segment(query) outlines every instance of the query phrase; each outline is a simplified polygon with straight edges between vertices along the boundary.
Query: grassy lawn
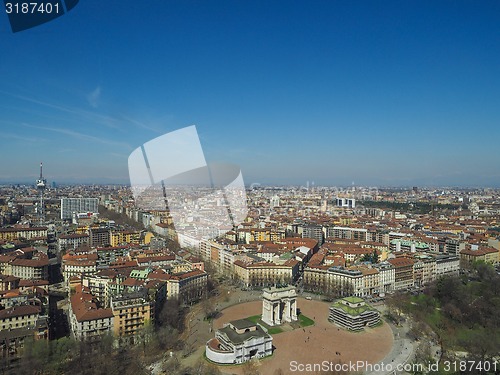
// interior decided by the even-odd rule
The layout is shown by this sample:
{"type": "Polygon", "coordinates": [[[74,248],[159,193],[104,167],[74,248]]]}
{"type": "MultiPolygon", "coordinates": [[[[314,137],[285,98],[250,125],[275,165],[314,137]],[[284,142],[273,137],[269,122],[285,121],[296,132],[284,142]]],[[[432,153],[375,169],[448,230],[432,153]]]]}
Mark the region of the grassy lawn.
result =
{"type": "Polygon", "coordinates": [[[314,320],[311,319],[302,314],[301,314],[298,316],[300,327],[305,327],[309,326],[314,325],[314,320]]]}
{"type": "Polygon", "coordinates": [[[256,316],[252,316],[245,319],[247,319],[254,323],[258,323],[261,319],[261,315],[254,315],[256,316]]]}
{"type": "MultiPolygon", "coordinates": [[[[263,322],[262,323],[261,316],[262,315],[257,315],[253,316],[250,316],[245,319],[249,320],[254,323],[257,324],[257,323],[263,326],[267,329],[268,329],[270,334],[280,333],[284,331],[281,328],[277,327],[273,327],[269,326],[263,322]]],[[[294,324],[298,323],[298,324],[301,328],[309,326],[314,325],[314,320],[313,320],[302,314],[301,313],[298,317],[298,322],[294,323],[294,324]]]]}
{"type": "Polygon", "coordinates": [[[273,328],[269,328],[268,333],[272,335],[281,333],[282,332],[284,331],[279,327],[271,327],[273,328]]]}
{"type": "MultiPolygon", "coordinates": [[[[278,334],[285,331],[280,327],[273,327],[266,324],[261,320],[261,315],[256,315],[244,318],[256,324],[259,324],[267,329],[269,334],[273,335],[278,334]]],[[[302,314],[298,315],[298,321],[293,323],[292,325],[296,330],[299,326],[301,328],[309,326],[314,325],[315,321],[302,314]]]]}

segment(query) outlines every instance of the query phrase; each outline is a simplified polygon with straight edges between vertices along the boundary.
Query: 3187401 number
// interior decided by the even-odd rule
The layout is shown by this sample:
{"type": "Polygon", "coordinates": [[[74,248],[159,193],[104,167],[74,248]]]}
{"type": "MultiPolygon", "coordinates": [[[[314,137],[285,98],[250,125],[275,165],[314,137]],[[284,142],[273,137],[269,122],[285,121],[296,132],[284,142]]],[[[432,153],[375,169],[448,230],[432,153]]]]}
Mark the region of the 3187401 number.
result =
{"type": "Polygon", "coordinates": [[[9,2],[5,4],[7,14],[45,14],[43,13],[51,14],[53,13],[58,14],[60,10],[58,1],[53,4],[50,2],[33,2],[13,3],[9,2]]]}

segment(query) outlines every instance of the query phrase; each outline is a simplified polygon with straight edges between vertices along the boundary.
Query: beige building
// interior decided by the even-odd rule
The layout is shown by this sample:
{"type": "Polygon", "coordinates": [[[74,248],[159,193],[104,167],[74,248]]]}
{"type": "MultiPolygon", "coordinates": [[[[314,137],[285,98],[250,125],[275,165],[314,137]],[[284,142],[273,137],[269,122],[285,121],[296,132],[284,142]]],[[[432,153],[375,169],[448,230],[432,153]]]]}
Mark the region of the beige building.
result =
{"type": "Polygon", "coordinates": [[[227,275],[231,275],[234,271],[234,267],[235,255],[234,251],[236,247],[232,245],[222,244],[216,242],[212,240],[207,240],[205,241],[201,241],[200,246],[200,255],[202,259],[209,262],[216,270],[219,273],[227,275]]]}
{"type": "Polygon", "coordinates": [[[464,266],[472,263],[476,261],[482,261],[486,263],[495,264],[499,263],[499,251],[492,247],[472,245],[468,247],[460,252],[460,261],[464,266]]]}
{"type": "Polygon", "coordinates": [[[39,307],[30,305],[23,305],[21,306],[16,306],[6,309],[0,311],[0,352],[3,357],[13,357],[21,355],[25,339],[30,338],[37,340],[48,340],[48,321],[47,317],[41,316],[39,307]]]}
{"type": "Polygon", "coordinates": [[[234,262],[234,275],[244,286],[267,286],[275,284],[288,284],[293,282],[297,278],[299,271],[299,262],[293,258],[281,264],[277,264],[269,262],[260,262],[252,263],[239,260],[234,262]]]}
{"type": "Polygon", "coordinates": [[[125,276],[120,274],[113,270],[109,269],[105,269],[95,272],[97,273],[87,273],[82,275],[82,285],[90,290],[90,291],[96,298],[103,307],[110,307],[110,288],[109,284],[114,282],[117,283],[121,283],[125,278],[125,276]]]}
{"type": "Polygon", "coordinates": [[[76,276],[80,277],[84,274],[92,274],[96,272],[97,268],[97,254],[93,253],[91,254],[73,255],[67,254],[63,256],[62,263],[62,270],[64,279],[67,284],[71,278],[76,276]]]}
{"type": "Polygon", "coordinates": [[[206,292],[208,276],[207,273],[198,269],[193,269],[191,271],[179,274],[167,275],[166,279],[167,285],[167,298],[178,298],[180,302],[187,304],[199,300],[206,292]]]}
{"type": "Polygon", "coordinates": [[[4,275],[11,275],[21,279],[34,280],[48,280],[48,258],[46,254],[40,252],[36,252],[31,259],[26,259],[18,255],[4,255],[0,256],[0,273],[4,275]]]}

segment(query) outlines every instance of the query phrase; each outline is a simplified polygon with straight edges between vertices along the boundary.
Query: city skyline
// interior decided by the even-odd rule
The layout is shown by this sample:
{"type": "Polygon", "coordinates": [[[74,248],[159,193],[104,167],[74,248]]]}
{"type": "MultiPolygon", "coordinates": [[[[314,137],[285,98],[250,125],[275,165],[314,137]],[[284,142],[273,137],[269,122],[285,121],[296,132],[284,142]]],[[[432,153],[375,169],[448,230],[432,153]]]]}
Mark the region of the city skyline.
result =
{"type": "Polygon", "coordinates": [[[43,161],[46,179],[60,183],[129,183],[127,159],[132,150],[165,133],[195,124],[208,161],[229,161],[240,166],[247,185],[305,185],[307,181],[330,186],[362,185],[367,186],[433,186],[500,187],[500,154],[496,151],[500,116],[496,105],[500,95],[500,52],[494,47],[499,35],[500,5],[492,0],[473,5],[465,2],[356,4],[325,2],[312,4],[302,1],[286,4],[219,2],[213,5],[194,1],[136,4],[117,9],[111,4],[82,3],[67,15],[39,27],[13,34],[4,15],[0,20],[0,45],[5,52],[0,64],[3,79],[0,88],[0,126],[3,141],[0,183],[32,183],[37,178],[39,161],[43,161]]]}

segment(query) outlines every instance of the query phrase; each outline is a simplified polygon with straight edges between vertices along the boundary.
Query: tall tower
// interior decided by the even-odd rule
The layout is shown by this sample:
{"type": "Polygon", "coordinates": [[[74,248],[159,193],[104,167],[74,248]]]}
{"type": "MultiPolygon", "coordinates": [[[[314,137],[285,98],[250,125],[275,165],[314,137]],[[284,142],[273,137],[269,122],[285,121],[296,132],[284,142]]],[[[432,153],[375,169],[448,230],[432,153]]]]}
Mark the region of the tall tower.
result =
{"type": "Polygon", "coordinates": [[[39,204],[37,212],[39,217],[39,221],[41,225],[44,221],[44,204],[43,200],[44,196],[44,191],[46,188],[46,179],[43,178],[43,165],[41,161],[40,166],[40,175],[39,179],[36,180],[36,187],[39,193],[39,204]]]}

